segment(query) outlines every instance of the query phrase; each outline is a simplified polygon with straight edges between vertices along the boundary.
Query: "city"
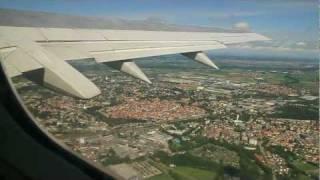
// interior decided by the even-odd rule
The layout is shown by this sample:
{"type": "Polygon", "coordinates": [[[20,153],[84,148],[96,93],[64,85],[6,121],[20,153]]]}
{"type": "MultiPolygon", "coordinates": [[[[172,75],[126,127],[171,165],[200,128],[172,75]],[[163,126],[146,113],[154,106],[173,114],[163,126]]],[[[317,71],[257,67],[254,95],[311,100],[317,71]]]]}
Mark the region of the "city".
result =
{"type": "MultiPolygon", "coordinates": [[[[199,64],[187,64],[180,69],[173,65],[164,65],[159,62],[151,65],[147,59],[142,65],[153,83],[149,84],[125,75],[106,66],[102,67],[90,62],[81,62],[72,64],[97,85],[103,94],[88,100],[82,100],[51,91],[20,77],[14,79],[16,87],[25,103],[41,126],[74,151],[90,161],[98,163],[127,179],[134,177],[141,179],[242,179],[317,179],[319,156],[319,96],[318,92],[319,84],[317,64],[310,67],[297,64],[295,68],[265,68],[259,64],[248,67],[227,67],[228,62],[218,61],[226,69],[215,71],[199,64]]],[[[167,59],[183,58],[168,55],[167,59]]]]}

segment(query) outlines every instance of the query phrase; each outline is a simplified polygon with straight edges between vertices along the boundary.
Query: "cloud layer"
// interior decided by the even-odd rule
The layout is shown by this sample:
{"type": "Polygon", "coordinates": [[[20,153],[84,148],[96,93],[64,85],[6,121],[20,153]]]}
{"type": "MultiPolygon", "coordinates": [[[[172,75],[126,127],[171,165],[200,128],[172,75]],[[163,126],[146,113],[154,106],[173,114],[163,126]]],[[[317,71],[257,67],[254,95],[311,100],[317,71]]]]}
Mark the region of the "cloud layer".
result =
{"type": "Polygon", "coordinates": [[[239,22],[233,25],[233,29],[243,32],[249,32],[250,31],[250,27],[248,23],[246,22],[239,22]]]}

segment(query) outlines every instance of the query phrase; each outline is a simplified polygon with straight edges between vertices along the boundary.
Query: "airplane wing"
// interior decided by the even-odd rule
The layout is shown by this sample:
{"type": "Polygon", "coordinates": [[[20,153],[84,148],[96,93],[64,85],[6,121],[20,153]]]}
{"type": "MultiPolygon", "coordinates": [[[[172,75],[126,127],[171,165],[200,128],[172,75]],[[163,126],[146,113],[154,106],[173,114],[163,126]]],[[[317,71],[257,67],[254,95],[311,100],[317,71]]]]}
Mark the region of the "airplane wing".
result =
{"type": "Polygon", "coordinates": [[[180,53],[194,60],[217,69],[218,68],[207,56],[203,51],[224,48],[230,44],[240,43],[254,41],[262,41],[270,39],[255,33],[232,33],[210,32],[179,32],[157,31],[120,30],[76,29],[48,28],[18,27],[0,26],[0,60],[9,77],[23,75],[30,79],[47,87],[56,90],[61,91],[73,96],[85,99],[91,98],[101,93],[99,88],[83,75],[66,62],[70,60],[93,59],[98,63],[103,63],[147,82],[152,83],[140,69],[132,60],[136,58],[174,54],[180,53]]]}

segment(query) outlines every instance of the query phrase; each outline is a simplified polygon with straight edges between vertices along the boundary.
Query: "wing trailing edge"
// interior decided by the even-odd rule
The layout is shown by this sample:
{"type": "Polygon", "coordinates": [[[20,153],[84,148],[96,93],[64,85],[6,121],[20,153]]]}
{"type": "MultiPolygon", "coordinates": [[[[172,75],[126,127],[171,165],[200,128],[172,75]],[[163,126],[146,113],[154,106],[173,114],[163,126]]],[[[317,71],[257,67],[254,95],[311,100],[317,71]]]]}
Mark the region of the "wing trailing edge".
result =
{"type": "Polygon", "coordinates": [[[198,62],[213,68],[219,69],[209,58],[204,52],[208,50],[224,48],[230,44],[257,41],[261,41],[270,40],[266,37],[255,33],[242,33],[200,32],[179,32],[157,31],[112,30],[76,29],[50,28],[14,27],[0,26],[0,57],[1,64],[5,69],[9,77],[23,75],[29,79],[48,88],[62,92],[83,99],[89,99],[101,93],[101,91],[87,78],[66,62],[69,60],[93,59],[98,63],[106,64],[125,73],[151,84],[151,82],[138,66],[131,59],[146,57],[179,53],[198,62]]]}

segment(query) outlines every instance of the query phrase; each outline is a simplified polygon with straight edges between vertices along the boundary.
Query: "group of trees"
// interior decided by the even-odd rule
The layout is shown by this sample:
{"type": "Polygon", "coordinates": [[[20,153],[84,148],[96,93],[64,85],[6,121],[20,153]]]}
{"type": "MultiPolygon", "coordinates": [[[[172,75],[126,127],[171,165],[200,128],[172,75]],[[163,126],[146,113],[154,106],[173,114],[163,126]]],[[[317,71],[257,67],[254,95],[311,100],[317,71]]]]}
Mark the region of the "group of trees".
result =
{"type": "Polygon", "coordinates": [[[274,117],[281,118],[297,119],[306,120],[319,120],[319,113],[317,108],[313,106],[309,105],[295,104],[289,104],[277,108],[276,111],[277,112],[273,114],[274,117]]]}
{"type": "MultiPolygon", "coordinates": [[[[306,177],[308,174],[302,170],[297,167],[294,163],[294,161],[298,160],[299,158],[295,153],[288,151],[285,150],[284,147],[280,146],[271,146],[267,148],[272,152],[279,155],[281,157],[285,159],[287,163],[289,168],[290,168],[290,172],[289,176],[285,176],[279,177],[281,180],[298,179],[300,179],[297,177],[306,177]]],[[[317,177],[315,175],[314,177],[310,177],[313,179],[317,179],[317,177]]],[[[316,167],[317,167],[317,165],[313,165],[316,167]]]]}
{"type": "Polygon", "coordinates": [[[183,166],[187,166],[196,168],[209,170],[213,170],[217,173],[217,177],[222,177],[226,174],[232,176],[241,177],[241,179],[253,179],[251,180],[260,179],[272,179],[272,174],[271,169],[256,160],[252,151],[245,150],[242,146],[238,145],[231,144],[223,141],[218,141],[210,139],[203,137],[196,137],[190,141],[182,142],[175,150],[183,151],[183,150],[187,152],[183,154],[177,154],[171,157],[170,157],[164,152],[160,152],[156,153],[156,157],[159,157],[163,163],[168,164],[174,164],[183,166]],[[240,169],[228,166],[224,166],[222,162],[218,163],[205,158],[201,158],[191,155],[187,150],[202,146],[209,143],[215,144],[221,146],[222,146],[230,150],[237,152],[240,158],[240,169]]]}

